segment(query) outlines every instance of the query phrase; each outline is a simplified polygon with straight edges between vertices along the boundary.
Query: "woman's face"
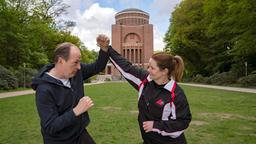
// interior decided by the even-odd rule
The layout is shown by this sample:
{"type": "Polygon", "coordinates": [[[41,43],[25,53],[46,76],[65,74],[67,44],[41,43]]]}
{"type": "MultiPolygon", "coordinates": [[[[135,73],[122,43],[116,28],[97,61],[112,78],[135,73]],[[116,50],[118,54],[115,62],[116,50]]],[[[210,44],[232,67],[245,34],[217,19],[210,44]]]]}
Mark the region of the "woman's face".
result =
{"type": "Polygon", "coordinates": [[[167,70],[161,70],[157,65],[157,63],[154,59],[150,58],[149,63],[148,69],[147,69],[149,73],[150,78],[153,80],[157,80],[159,79],[167,76],[167,70]]]}

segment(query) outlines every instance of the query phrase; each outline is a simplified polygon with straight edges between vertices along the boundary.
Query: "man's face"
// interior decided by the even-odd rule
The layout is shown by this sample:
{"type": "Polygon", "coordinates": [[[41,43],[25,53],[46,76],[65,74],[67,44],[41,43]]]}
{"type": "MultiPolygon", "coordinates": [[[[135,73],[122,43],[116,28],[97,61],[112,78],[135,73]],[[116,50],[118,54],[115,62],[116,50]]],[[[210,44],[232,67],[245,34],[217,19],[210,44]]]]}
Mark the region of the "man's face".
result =
{"type": "Polygon", "coordinates": [[[80,61],[81,55],[80,50],[76,47],[71,47],[70,52],[69,58],[66,62],[63,58],[62,61],[62,66],[61,64],[62,68],[63,74],[66,79],[70,78],[74,76],[78,70],[80,70],[81,66],[80,68],[80,61]]]}

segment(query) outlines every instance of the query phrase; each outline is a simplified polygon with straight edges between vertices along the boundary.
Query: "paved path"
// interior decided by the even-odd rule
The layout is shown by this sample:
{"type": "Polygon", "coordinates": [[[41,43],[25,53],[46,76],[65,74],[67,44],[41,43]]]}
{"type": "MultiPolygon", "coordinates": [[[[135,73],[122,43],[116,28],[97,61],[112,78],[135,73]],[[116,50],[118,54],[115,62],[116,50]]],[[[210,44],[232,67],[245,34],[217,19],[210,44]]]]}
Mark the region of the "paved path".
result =
{"type": "Polygon", "coordinates": [[[16,96],[20,96],[30,94],[32,94],[36,92],[33,90],[23,90],[21,91],[10,92],[0,93],[0,99],[3,98],[16,96]]]}
{"type": "MultiPolygon", "coordinates": [[[[36,92],[33,90],[21,90],[23,91],[8,92],[0,93],[0,99],[3,98],[11,97],[18,96],[26,95],[30,94],[34,94],[36,92]]],[[[104,82],[98,82],[96,83],[88,83],[84,84],[85,86],[87,85],[91,85],[100,84],[104,82]]]]}
{"type": "MultiPolygon", "coordinates": [[[[256,93],[256,89],[244,88],[234,87],[218,86],[208,85],[196,84],[182,83],[178,83],[181,85],[185,85],[197,87],[211,88],[218,89],[226,90],[231,91],[243,92],[252,93],[256,93]]],[[[32,90],[25,90],[23,91],[18,91],[12,92],[0,93],[0,99],[3,98],[9,97],[20,96],[29,94],[33,94],[36,92],[32,90]]],[[[104,83],[105,82],[96,82],[98,83],[93,83],[83,84],[86,85],[92,85],[104,83]]]]}
{"type": "Polygon", "coordinates": [[[252,93],[256,93],[256,89],[246,88],[235,87],[221,86],[209,85],[197,84],[183,83],[179,83],[180,85],[184,85],[197,87],[210,88],[225,90],[232,91],[243,92],[252,93]]]}

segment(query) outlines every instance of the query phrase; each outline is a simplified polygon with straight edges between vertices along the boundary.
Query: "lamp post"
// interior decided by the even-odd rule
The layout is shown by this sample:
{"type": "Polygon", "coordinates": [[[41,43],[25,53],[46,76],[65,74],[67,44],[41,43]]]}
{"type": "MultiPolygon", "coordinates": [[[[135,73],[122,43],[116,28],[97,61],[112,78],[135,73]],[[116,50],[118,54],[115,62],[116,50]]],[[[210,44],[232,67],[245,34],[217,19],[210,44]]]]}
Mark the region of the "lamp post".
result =
{"type": "Polygon", "coordinates": [[[245,66],[245,77],[247,77],[247,61],[244,62],[245,66]]]}
{"type": "Polygon", "coordinates": [[[26,84],[26,80],[25,76],[26,76],[25,72],[26,64],[24,62],[23,65],[24,71],[23,76],[24,78],[23,85],[24,89],[26,86],[25,82],[26,84]]]}
{"type": "Polygon", "coordinates": [[[245,83],[247,87],[247,61],[244,62],[245,66],[245,83]]]}

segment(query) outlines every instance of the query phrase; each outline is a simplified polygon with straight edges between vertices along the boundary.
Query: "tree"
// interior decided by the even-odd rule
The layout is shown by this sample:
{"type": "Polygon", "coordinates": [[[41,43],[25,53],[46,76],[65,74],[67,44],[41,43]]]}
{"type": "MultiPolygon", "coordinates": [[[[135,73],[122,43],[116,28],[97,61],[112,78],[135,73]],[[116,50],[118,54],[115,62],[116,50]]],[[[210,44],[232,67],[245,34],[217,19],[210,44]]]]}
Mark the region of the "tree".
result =
{"type": "Polygon", "coordinates": [[[175,10],[172,14],[171,24],[168,31],[165,36],[165,41],[167,44],[165,49],[170,51],[174,56],[175,54],[179,55],[183,57],[185,61],[187,69],[192,75],[196,73],[207,73],[203,71],[206,64],[204,60],[208,57],[207,50],[206,51],[207,45],[207,38],[205,35],[205,24],[203,20],[203,11],[202,7],[203,5],[202,1],[194,0],[184,0],[175,10]]]}
{"type": "Polygon", "coordinates": [[[219,73],[232,71],[239,76],[243,75],[244,63],[247,62],[249,67],[248,71],[252,72],[256,70],[256,47],[255,49],[256,41],[255,39],[256,35],[256,28],[255,24],[256,20],[256,9],[255,0],[231,0],[227,1],[223,0],[183,0],[173,13],[170,25],[168,31],[166,32],[165,39],[166,45],[165,50],[169,51],[173,54],[181,55],[185,61],[188,73],[192,76],[197,74],[201,74],[204,76],[209,76],[215,73],[219,73]]]}
{"type": "Polygon", "coordinates": [[[93,50],[91,51],[88,50],[87,47],[86,47],[83,45],[81,45],[81,53],[82,57],[81,55],[81,61],[85,63],[90,63],[95,61],[98,56],[98,53],[93,50]]]}
{"type": "Polygon", "coordinates": [[[24,64],[32,68],[39,68],[43,65],[47,63],[52,62],[52,57],[53,51],[57,44],[64,42],[71,42],[80,47],[82,43],[81,42],[78,37],[74,36],[69,32],[69,28],[75,25],[73,22],[67,21],[62,20],[58,18],[61,14],[65,13],[68,6],[62,3],[62,0],[33,0],[29,1],[25,0],[5,0],[7,1],[0,0],[0,31],[1,29],[0,38],[0,64],[7,68],[12,68],[20,66],[24,64]]]}

